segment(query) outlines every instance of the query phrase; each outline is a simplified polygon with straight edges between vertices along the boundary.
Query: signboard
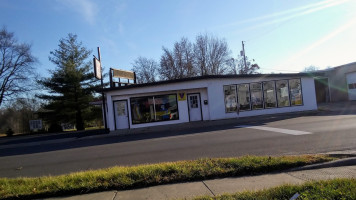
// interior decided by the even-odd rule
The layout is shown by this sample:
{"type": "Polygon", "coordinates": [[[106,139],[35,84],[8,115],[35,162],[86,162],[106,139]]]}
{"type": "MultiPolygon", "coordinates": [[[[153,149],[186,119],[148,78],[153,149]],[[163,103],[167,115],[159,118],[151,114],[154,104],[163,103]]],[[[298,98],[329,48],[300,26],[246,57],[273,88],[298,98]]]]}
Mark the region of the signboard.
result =
{"type": "Polygon", "coordinates": [[[29,120],[30,128],[30,130],[41,130],[42,128],[42,120],[29,120]]]}
{"type": "Polygon", "coordinates": [[[102,75],[101,70],[101,65],[100,61],[96,58],[93,58],[94,68],[94,74],[96,78],[100,80],[102,78],[101,75],[102,75]]]}
{"type": "Polygon", "coordinates": [[[113,77],[119,78],[123,78],[130,79],[134,80],[135,78],[134,72],[122,70],[113,69],[113,77]]]}
{"type": "Polygon", "coordinates": [[[178,94],[178,101],[185,101],[186,99],[186,93],[185,92],[181,92],[179,93],[178,94]]]}

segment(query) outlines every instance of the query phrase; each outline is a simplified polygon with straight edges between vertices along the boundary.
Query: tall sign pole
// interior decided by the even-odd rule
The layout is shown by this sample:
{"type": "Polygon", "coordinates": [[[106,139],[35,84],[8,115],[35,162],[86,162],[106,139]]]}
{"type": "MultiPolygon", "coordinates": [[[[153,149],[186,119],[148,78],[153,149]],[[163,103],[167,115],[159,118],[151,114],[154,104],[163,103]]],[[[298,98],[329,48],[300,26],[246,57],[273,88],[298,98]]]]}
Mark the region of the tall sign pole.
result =
{"type": "Polygon", "coordinates": [[[101,60],[100,47],[97,47],[98,55],[98,59],[100,63],[100,67],[101,79],[102,95],[103,110],[104,114],[104,122],[105,130],[107,130],[107,124],[106,109],[105,97],[103,89],[104,89],[103,78],[102,74],[103,68],[102,70],[101,60]]]}

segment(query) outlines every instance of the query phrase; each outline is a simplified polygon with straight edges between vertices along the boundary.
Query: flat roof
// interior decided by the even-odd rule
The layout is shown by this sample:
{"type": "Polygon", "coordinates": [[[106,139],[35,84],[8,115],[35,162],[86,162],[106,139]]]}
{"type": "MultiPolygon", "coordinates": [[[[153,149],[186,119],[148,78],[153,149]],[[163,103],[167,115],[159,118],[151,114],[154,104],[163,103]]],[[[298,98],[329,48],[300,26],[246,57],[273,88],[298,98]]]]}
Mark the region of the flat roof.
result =
{"type": "Polygon", "coordinates": [[[285,77],[314,77],[320,75],[319,73],[285,73],[281,74],[248,74],[228,75],[211,75],[192,77],[179,79],[169,80],[160,81],[148,83],[139,84],[135,84],[124,86],[109,88],[105,88],[101,91],[107,92],[111,91],[124,90],[134,88],[138,88],[152,86],[168,84],[173,83],[177,83],[191,81],[203,80],[212,79],[218,79],[239,78],[267,78],[274,77],[278,78],[285,77]]]}

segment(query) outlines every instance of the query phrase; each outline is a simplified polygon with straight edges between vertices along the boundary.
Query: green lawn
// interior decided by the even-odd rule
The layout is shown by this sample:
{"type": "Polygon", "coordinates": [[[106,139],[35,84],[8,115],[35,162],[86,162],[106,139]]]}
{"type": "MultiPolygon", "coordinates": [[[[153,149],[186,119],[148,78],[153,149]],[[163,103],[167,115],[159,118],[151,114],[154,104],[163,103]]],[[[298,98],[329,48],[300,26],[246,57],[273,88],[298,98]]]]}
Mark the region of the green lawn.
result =
{"type": "Polygon", "coordinates": [[[235,158],[202,159],[190,161],[183,161],[125,167],[116,167],[98,170],[85,171],[66,175],[56,176],[47,176],[35,178],[17,178],[13,179],[5,178],[0,178],[0,198],[5,199],[19,198],[24,199],[86,193],[116,189],[117,190],[131,189],[136,188],[170,183],[201,180],[221,177],[251,175],[279,171],[301,166],[334,160],[335,158],[325,155],[303,155],[299,156],[265,157],[257,156],[246,156],[235,158]]]}

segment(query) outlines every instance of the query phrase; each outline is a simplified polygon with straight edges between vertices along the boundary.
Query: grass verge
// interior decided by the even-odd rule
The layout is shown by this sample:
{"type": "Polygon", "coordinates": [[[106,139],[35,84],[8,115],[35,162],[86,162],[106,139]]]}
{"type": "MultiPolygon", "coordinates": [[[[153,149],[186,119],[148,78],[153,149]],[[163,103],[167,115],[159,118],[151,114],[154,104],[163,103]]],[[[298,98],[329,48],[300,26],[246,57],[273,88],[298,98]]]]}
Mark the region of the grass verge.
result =
{"type": "Polygon", "coordinates": [[[332,179],[334,180],[320,181],[315,181],[306,183],[302,185],[285,185],[274,188],[259,191],[255,192],[244,192],[232,194],[227,194],[221,195],[214,197],[204,196],[195,198],[194,200],[254,200],[277,199],[282,200],[284,199],[289,200],[294,194],[298,193],[300,195],[296,200],[309,199],[318,199],[333,200],[337,199],[348,200],[352,200],[356,199],[356,179],[332,179]]]}
{"type": "Polygon", "coordinates": [[[302,155],[300,156],[283,156],[279,157],[253,156],[246,156],[235,158],[202,159],[190,161],[183,161],[135,166],[131,167],[116,167],[98,170],[93,170],[80,172],[57,176],[47,176],[35,178],[17,178],[13,179],[5,178],[0,178],[0,199],[25,199],[86,193],[116,189],[117,190],[130,189],[161,184],[208,179],[221,177],[251,175],[279,171],[306,165],[334,160],[335,158],[325,155],[302,155]]]}

